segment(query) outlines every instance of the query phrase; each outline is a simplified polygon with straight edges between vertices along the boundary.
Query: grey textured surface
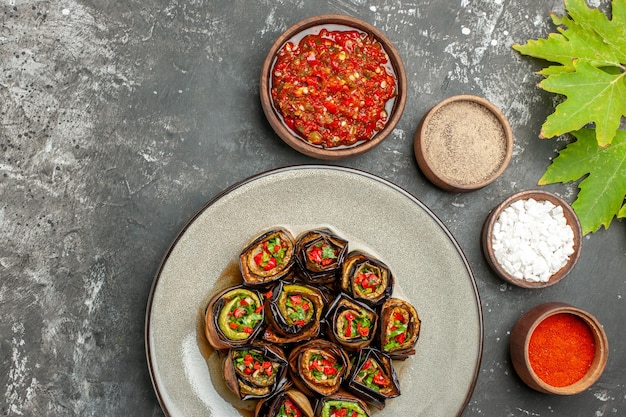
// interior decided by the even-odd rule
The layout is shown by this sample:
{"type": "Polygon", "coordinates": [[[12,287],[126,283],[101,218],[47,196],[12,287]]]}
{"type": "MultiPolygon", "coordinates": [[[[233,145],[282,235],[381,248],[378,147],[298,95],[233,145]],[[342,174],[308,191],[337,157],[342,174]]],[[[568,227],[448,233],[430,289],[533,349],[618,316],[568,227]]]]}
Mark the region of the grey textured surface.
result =
{"type": "MultiPolygon", "coordinates": [[[[298,0],[259,1],[229,0],[59,1],[1,0],[0,5],[0,275],[0,409],[3,415],[162,416],[148,376],[143,343],[145,309],[150,287],[161,260],[177,233],[203,204],[229,186],[249,176],[279,166],[319,162],[296,153],[273,134],[262,113],[257,90],[260,66],[271,43],[284,29],[303,18],[322,13],[344,13],[362,18],[385,32],[404,58],[410,90],[404,115],[393,135],[370,153],[338,164],[368,171],[401,186],[429,206],[449,228],[465,252],[477,278],[485,319],[484,354],[477,386],[463,416],[622,416],[626,414],[625,299],[626,242],[623,221],[584,239],[582,256],[572,274],[556,286],[535,292],[507,286],[488,269],[479,246],[480,227],[489,210],[513,192],[533,188],[564,140],[537,140],[540,125],[558,100],[535,87],[540,63],[512,52],[510,44],[544,36],[553,29],[548,17],[549,10],[562,11],[562,2],[439,0],[341,0],[313,2],[298,0]],[[420,173],[413,157],[412,138],[420,118],[433,105],[447,96],[464,93],[481,95],[500,107],[511,123],[516,143],[512,162],[502,177],[484,189],[468,194],[445,193],[431,185],[420,173]],[[524,386],[511,367],[508,352],[509,330],[523,313],[540,302],[564,301],[593,313],[604,325],[610,341],[609,362],[601,381],[576,397],[557,398],[536,393],[524,386]]],[[[571,202],[576,196],[576,184],[545,186],[571,202]]],[[[609,1],[591,1],[606,8],[609,1]]]]}

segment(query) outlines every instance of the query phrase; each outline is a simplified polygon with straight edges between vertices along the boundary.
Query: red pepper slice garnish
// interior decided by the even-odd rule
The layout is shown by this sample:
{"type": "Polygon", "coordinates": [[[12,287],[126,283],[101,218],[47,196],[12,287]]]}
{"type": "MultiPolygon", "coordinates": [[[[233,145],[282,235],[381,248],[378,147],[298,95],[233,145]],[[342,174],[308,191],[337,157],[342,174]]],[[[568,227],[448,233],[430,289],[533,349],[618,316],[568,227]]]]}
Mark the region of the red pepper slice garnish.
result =
{"type": "Polygon", "coordinates": [[[270,258],[265,266],[263,266],[264,271],[268,271],[276,267],[277,263],[276,259],[272,257],[273,258],[270,258]]]}
{"type": "Polygon", "coordinates": [[[374,383],[379,386],[385,386],[389,385],[389,382],[383,373],[379,371],[374,377],[373,380],[374,383]]]}
{"type": "Polygon", "coordinates": [[[246,311],[244,308],[236,307],[233,312],[233,316],[236,318],[240,318],[244,316],[246,312],[246,311]]]}
{"type": "Polygon", "coordinates": [[[285,409],[285,411],[289,417],[301,417],[301,413],[300,411],[290,400],[286,399],[283,404],[285,409]]]}
{"type": "Polygon", "coordinates": [[[346,417],[347,415],[348,410],[345,408],[341,408],[343,409],[335,410],[334,410],[330,416],[331,417],[346,417]]]}
{"type": "Polygon", "coordinates": [[[370,329],[367,327],[363,327],[360,322],[358,323],[357,324],[357,329],[358,331],[361,336],[366,337],[369,335],[370,329]]]}
{"type": "Polygon", "coordinates": [[[333,367],[324,367],[323,371],[325,375],[329,376],[336,375],[338,372],[338,370],[333,367]]]}
{"type": "Polygon", "coordinates": [[[322,259],[322,252],[321,248],[315,247],[308,253],[309,260],[315,263],[321,263],[322,259]]]}
{"type": "Polygon", "coordinates": [[[399,321],[403,324],[405,324],[405,319],[403,315],[401,313],[397,312],[395,313],[394,314],[394,319],[399,321]]]}

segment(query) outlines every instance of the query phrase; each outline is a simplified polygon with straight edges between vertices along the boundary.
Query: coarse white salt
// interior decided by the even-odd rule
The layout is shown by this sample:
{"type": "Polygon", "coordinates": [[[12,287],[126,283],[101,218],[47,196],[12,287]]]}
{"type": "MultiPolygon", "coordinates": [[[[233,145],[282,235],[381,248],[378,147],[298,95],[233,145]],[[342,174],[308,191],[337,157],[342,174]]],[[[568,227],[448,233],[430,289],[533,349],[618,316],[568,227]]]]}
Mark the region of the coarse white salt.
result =
{"type": "Polygon", "coordinates": [[[524,200],[517,200],[502,211],[494,223],[492,235],[492,246],[496,259],[504,270],[516,278],[534,282],[547,282],[551,276],[565,266],[574,251],[574,233],[572,229],[567,223],[562,207],[545,200],[540,201],[531,198],[524,200]]]}

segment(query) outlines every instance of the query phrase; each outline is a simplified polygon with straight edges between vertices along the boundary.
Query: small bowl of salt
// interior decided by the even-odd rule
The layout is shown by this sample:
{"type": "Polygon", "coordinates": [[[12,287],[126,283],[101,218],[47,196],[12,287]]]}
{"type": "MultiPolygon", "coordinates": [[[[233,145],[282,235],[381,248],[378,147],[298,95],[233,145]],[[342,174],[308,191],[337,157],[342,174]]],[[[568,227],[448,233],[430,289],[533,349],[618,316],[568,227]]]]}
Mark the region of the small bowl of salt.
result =
{"type": "Polygon", "coordinates": [[[579,220],[570,205],[561,198],[549,192],[534,190],[528,190],[511,195],[491,211],[484,222],[481,239],[483,251],[488,263],[497,275],[504,280],[517,286],[525,288],[541,288],[553,285],[563,279],[574,267],[580,255],[582,234],[579,220]]]}

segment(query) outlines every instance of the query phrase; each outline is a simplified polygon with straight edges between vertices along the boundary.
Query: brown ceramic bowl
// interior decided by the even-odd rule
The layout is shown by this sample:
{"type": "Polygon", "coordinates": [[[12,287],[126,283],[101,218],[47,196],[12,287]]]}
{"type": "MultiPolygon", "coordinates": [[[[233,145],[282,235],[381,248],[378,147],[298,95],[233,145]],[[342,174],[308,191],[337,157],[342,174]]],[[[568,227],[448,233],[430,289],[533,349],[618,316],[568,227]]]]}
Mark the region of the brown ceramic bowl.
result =
{"type": "Polygon", "coordinates": [[[606,365],[608,358],[608,339],[602,326],[590,313],[565,303],[557,302],[549,302],[535,307],[522,316],[513,328],[510,338],[510,353],[513,366],[520,378],[530,387],[537,391],[544,393],[562,395],[570,395],[577,394],[587,389],[599,379],[606,365]],[[595,355],[590,367],[584,376],[573,384],[563,387],[555,387],[544,382],[534,371],[529,360],[529,345],[531,336],[539,324],[548,317],[563,313],[572,314],[582,319],[588,326],[593,334],[595,349],[595,355]]]}
{"type": "Polygon", "coordinates": [[[273,43],[263,64],[260,79],[260,97],[263,110],[271,126],[281,139],[294,149],[310,157],[327,160],[337,160],[363,154],[380,144],[391,133],[401,117],[406,103],[407,87],[406,74],[403,63],[399,54],[394,46],[381,31],[368,23],[350,16],[333,14],[316,16],[303,20],[289,28],[273,43]],[[324,148],[310,143],[286,126],[282,118],[271,99],[272,77],[273,68],[277,54],[287,41],[295,39],[304,32],[308,33],[317,31],[323,28],[338,30],[356,30],[370,34],[383,46],[395,74],[397,95],[395,98],[385,126],[370,139],[351,146],[324,148]]]}
{"type": "Polygon", "coordinates": [[[577,216],[569,204],[558,196],[548,192],[536,190],[528,190],[514,194],[506,199],[492,210],[487,217],[483,225],[481,236],[482,249],[485,257],[488,263],[495,273],[502,279],[517,286],[530,289],[547,287],[555,284],[564,278],[574,267],[580,256],[582,240],[582,234],[580,222],[577,216]],[[494,225],[498,219],[503,210],[518,200],[525,200],[531,198],[540,201],[548,201],[563,208],[563,213],[567,223],[572,229],[574,237],[574,252],[569,258],[566,264],[559,270],[550,276],[547,282],[539,281],[530,281],[518,278],[506,271],[498,261],[495,254],[492,246],[494,225]]]}
{"type": "Polygon", "coordinates": [[[504,172],[510,162],[513,146],[513,135],[507,119],[499,109],[486,99],[471,95],[457,95],[443,100],[428,111],[421,121],[414,137],[414,150],[416,159],[421,171],[433,184],[446,191],[459,192],[467,192],[477,190],[491,183],[504,172]]]}

